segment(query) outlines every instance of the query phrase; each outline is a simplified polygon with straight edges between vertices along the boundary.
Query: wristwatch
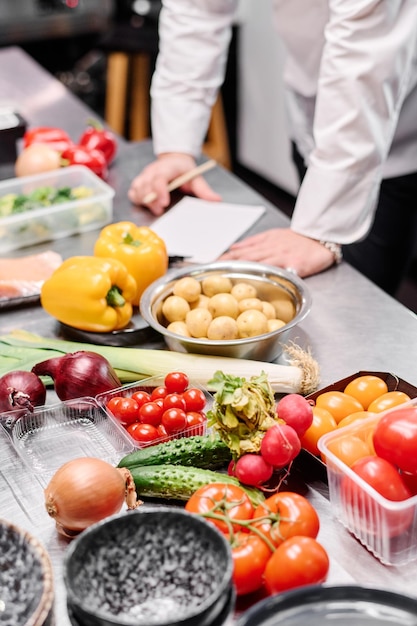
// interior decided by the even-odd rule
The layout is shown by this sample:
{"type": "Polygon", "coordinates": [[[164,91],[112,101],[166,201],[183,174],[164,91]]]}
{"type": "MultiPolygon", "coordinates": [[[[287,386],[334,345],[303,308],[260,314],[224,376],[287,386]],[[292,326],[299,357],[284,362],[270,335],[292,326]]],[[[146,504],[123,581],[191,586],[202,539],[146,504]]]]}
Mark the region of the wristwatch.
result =
{"type": "Polygon", "coordinates": [[[318,242],[334,254],[334,258],[335,264],[339,264],[343,261],[342,247],[341,245],[334,242],[330,242],[321,240],[318,242]]]}

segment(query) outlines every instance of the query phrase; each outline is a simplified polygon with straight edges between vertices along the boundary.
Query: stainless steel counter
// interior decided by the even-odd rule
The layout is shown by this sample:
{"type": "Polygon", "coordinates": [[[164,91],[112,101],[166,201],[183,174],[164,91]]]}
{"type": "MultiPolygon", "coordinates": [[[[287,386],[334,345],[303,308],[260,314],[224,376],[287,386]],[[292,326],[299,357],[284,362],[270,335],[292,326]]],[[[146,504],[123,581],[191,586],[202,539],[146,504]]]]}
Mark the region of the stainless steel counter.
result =
{"type": "MultiPolygon", "coordinates": [[[[321,372],[321,387],[361,370],[389,371],[417,386],[417,316],[383,292],[345,263],[322,274],[306,279],[313,301],[311,313],[291,336],[301,346],[310,349],[319,363],[321,372]]],[[[57,125],[67,130],[74,139],[80,135],[91,112],[59,83],[17,48],[0,49],[0,101],[6,98],[27,121],[29,125],[57,125]]],[[[310,470],[302,486],[319,513],[321,524],[319,539],[328,550],[331,558],[330,583],[358,582],[377,587],[384,587],[417,596],[414,580],[417,575],[417,563],[403,568],[384,567],[371,555],[333,518],[327,496],[327,485],[310,470]]],[[[52,522],[44,510],[42,491],[35,477],[27,471],[5,435],[0,433],[0,516],[13,521],[33,532],[44,542],[52,558],[56,579],[56,621],[59,626],[69,626],[61,574],[66,542],[57,536],[52,522]]],[[[129,182],[152,158],[152,148],[149,142],[131,144],[120,139],[118,156],[111,170],[108,182],[115,189],[114,220],[126,219],[151,226],[153,217],[146,211],[132,206],[126,197],[129,182]]],[[[206,174],[207,179],[222,196],[224,201],[245,204],[264,204],[267,210],[252,232],[288,224],[287,217],[243,182],[219,167],[206,174]]],[[[6,333],[18,327],[49,336],[57,336],[57,326],[39,305],[0,311],[0,333],[6,333]]],[[[75,254],[91,254],[97,232],[91,232],[14,252],[13,257],[54,248],[65,257],[75,254]]],[[[12,166],[0,168],[0,178],[13,177],[12,166]]],[[[162,341],[157,347],[164,348],[162,341]]]]}

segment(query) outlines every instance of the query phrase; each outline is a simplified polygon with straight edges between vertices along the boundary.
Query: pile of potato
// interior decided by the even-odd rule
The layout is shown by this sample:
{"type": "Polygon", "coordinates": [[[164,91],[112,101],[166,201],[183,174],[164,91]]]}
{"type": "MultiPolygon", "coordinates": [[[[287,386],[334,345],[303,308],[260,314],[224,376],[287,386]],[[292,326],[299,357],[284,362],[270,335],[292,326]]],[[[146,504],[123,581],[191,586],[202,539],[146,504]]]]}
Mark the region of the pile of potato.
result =
{"type": "Polygon", "coordinates": [[[295,315],[295,307],[290,295],[283,290],[281,296],[271,302],[261,299],[258,295],[256,287],[244,281],[233,282],[229,277],[221,275],[211,275],[200,281],[190,276],[183,277],[175,282],[172,294],[165,298],[162,304],[162,310],[168,330],[183,336],[215,340],[232,340],[253,337],[279,329],[289,322],[295,315]]]}

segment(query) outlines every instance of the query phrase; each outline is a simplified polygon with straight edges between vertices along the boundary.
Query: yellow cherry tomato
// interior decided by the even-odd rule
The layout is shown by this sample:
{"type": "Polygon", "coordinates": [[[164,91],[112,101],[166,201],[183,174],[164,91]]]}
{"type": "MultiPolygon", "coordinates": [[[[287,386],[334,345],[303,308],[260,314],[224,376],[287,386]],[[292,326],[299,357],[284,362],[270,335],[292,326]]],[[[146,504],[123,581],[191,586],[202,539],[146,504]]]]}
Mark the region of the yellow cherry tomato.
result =
{"type": "Polygon", "coordinates": [[[336,429],[338,424],[329,411],[328,410],[315,406],[312,407],[313,415],[313,420],[311,425],[304,434],[300,438],[301,444],[304,449],[316,456],[320,456],[320,452],[318,448],[317,443],[321,436],[336,429]]]}
{"type": "Polygon", "coordinates": [[[357,411],[347,416],[341,420],[340,420],[338,424],[338,428],[342,428],[351,424],[358,421],[363,420],[375,414],[365,410],[366,411],[357,411]]]}
{"type": "MultiPolygon", "coordinates": [[[[346,434],[345,436],[336,438],[327,444],[327,449],[335,455],[339,459],[349,467],[359,459],[370,455],[371,451],[367,443],[358,437],[352,434],[346,434]]],[[[322,454],[323,461],[326,462],[326,458],[324,454],[322,454]]]]}
{"type": "Polygon", "coordinates": [[[409,395],[403,392],[399,391],[390,391],[382,395],[371,403],[368,408],[368,411],[375,413],[379,413],[392,408],[409,401],[411,399],[409,395]]]}
{"type": "Polygon", "coordinates": [[[355,398],[341,391],[330,391],[321,393],[316,399],[316,406],[328,410],[335,419],[337,423],[349,415],[355,412],[364,410],[362,404],[355,398]]]}
{"type": "Polygon", "coordinates": [[[358,400],[366,411],[370,404],[380,396],[388,392],[388,387],[386,382],[381,378],[375,375],[363,375],[354,379],[348,383],[344,390],[344,392],[358,400]]]}

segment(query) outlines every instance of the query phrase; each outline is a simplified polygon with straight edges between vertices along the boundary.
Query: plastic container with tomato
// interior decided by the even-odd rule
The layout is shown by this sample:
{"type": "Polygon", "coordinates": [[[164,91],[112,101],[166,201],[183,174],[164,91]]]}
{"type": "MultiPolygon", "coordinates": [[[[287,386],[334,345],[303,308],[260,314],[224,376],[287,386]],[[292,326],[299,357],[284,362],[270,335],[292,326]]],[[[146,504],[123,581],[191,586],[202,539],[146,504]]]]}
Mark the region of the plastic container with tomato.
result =
{"type": "Polygon", "coordinates": [[[165,386],[166,377],[162,376],[150,377],[98,395],[96,400],[100,406],[114,422],[124,429],[134,448],[140,448],[161,443],[170,439],[175,439],[197,435],[205,435],[207,431],[207,422],[206,413],[212,407],[213,397],[209,392],[198,384],[188,379],[185,390],[180,392],[182,380],[178,380],[178,372],[172,372],[171,377],[171,386],[165,386]],[[131,407],[136,404],[136,410],[131,407]]]}
{"type": "MultiPolygon", "coordinates": [[[[417,417],[417,397],[408,402],[337,429],[319,438],[318,447],[326,462],[330,501],[333,514],[360,542],[384,564],[399,566],[417,560],[417,417]],[[360,440],[368,446],[368,454],[350,465],[341,459],[339,452],[343,443],[350,440],[360,440]],[[390,425],[395,419],[395,427],[390,425]]],[[[407,392],[414,396],[413,389],[408,384],[407,392]]]]}

